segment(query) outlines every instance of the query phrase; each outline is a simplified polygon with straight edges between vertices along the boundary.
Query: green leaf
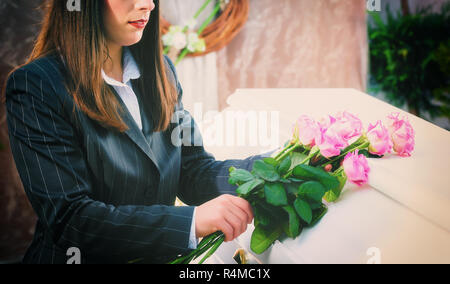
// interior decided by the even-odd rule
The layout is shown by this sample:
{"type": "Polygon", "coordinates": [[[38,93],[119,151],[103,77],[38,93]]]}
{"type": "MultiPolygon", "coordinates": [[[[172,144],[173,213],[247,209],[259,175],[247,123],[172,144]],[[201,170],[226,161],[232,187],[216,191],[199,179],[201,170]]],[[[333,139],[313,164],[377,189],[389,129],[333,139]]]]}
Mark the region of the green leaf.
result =
{"type": "Polygon", "coordinates": [[[252,180],[243,184],[244,185],[239,186],[236,192],[241,195],[247,195],[253,191],[253,190],[259,186],[264,184],[264,181],[259,179],[256,179],[252,180]]]}
{"type": "Polygon", "coordinates": [[[284,234],[283,234],[277,239],[281,242],[287,239],[288,238],[290,238],[291,233],[289,229],[289,221],[285,221],[287,222],[283,222],[282,227],[284,234]]]}
{"type": "Polygon", "coordinates": [[[340,172],[335,174],[335,175],[339,182],[339,186],[330,190],[329,191],[325,193],[324,198],[328,203],[334,202],[339,199],[340,196],[345,185],[347,181],[347,176],[344,174],[346,173],[342,171],[340,172]]]}
{"type": "Polygon", "coordinates": [[[358,154],[361,154],[368,158],[374,158],[379,159],[385,157],[383,156],[377,155],[369,153],[370,152],[366,149],[362,149],[364,150],[359,150],[358,154]]]}
{"type": "MultiPolygon", "coordinates": [[[[308,202],[310,206],[310,207],[313,211],[322,208],[323,204],[322,202],[316,202],[308,200],[308,202]]],[[[314,213],[313,214],[314,216],[314,213]]]]}
{"type": "MultiPolygon", "coordinates": [[[[281,220],[286,219],[286,214],[282,207],[276,207],[269,204],[264,201],[266,200],[257,200],[251,205],[254,210],[255,221],[266,227],[275,227],[279,225],[281,220]]],[[[255,223],[255,227],[257,224],[255,223]]]]}
{"type": "Polygon", "coordinates": [[[338,179],[320,168],[304,165],[299,165],[294,168],[293,173],[294,176],[301,179],[317,181],[324,185],[326,189],[326,191],[330,190],[339,186],[339,182],[338,179]]]}
{"type": "Polygon", "coordinates": [[[289,178],[290,181],[296,183],[301,183],[305,182],[305,180],[294,178],[293,177],[289,178]]]}
{"type": "Polygon", "coordinates": [[[297,196],[298,194],[298,186],[291,184],[287,184],[286,187],[287,193],[292,195],[297,196]]]}
{"type": "Polygon", "coordinates": [[[316,210],[313,211],[313,215],[311,223],[307,226],[309,227],[312,227],[316,225],[326,214],[328,212],[328,208],[326,206],[322,205],[322,206],[320,209],[316,210]]]}
{"type": "Polygon", "coordinates": [[[265,180],[271,182],[275,182],[279,180],[280,176],[277,172],[275,166],[268,164],[263,161],[259,160],[256,160],[253,166],[253,172],[260,177],[265,180]]]}
{"type": "Polygon", "coordinates": [[[234,169],[230,174],[230,176],[228,182],[232,185],[245,183],[255,179],[255,178],[249,171],[242,169],[234,169]]]}
{"type": "Polygon", "coordinates": [[[260,224],[264,226],[269,226],[271,223],[271,218],[270,212],[263,207],[261,206],[257,203],[256,206],[253,207],[254,209],[255,222],[255,226],[257,226],[257,224],[260,224]]]}
{"type": "Polygon", "coordinates": [[[278,164],[278,163],[275,159],[271,157],[266,157],[268,158],[264,158],[263,161],[267,164],[275,166],[279,165],[278,164]]]}
{"type": "Polygon", "coordinates": [[[267,183],[264,188],[266,201],[270,204],[276,206],[284,206],[288,203],[286,191],[282,184],[278,183],[267,183]]]}
{"type": "Polygon", "coordinates": [[[291,166],[292,161],[290,156],[287,156],[280,164],[278,168],[280,175],[285,175],[289,170],[291,166]]]}
{"type": "Polygon", "coordinates": [[[315,201],[316,202],[322,203],[322,200],[326,190],[322,184],[318,182],[314,181],[309,181],[304,183],[300,186],[298,190],[298,194],[302,197],[306,197],[315,201]]]}
{"type": "Polygon", "coordinates": [[[307,157],[308,155],[297,152],[293,152],[291,156],[291,166],[289,170],[293,169],[294,168],[298,165],[302,163],[307,157]]]}
{"type": "Polygon", "coordinates": [[[297,198],[294,203],[294,207],[299,216],[307,223],[310,224],[312,220],[312,211],[308,203],[300,198],[297,198]]]}
{"type": "Polygon", "coordinates": [[[289,232],[288,236],[293,239],[294,239],[299,236],[301,231],[300,228],[300,220],[295,210],[292,206],[286,206],[282,208],[288,213],[289,217],[289,232]]]}
{"type": "Polygon", "coordinates": [[[291,184],[292,183],[289,179],[281,178],[280,178],[279,182],[286,184],[291,184]]]}
{"type": "Polygon", "coordinates": [[[258,225],[255,229],[252,234],[250,247],[253,252],[257,254],[261,254],[267,250],[281,235],[283,231],[282,226],[279,226],[275,228],[269,229],[267,229],[260,225],[258,225]]]}
{"type": "Polygon", "coordinates": [[[340,196],[340,192],[338,192],[335,190],[331,190],[325,193],[324,198],[327,202],[331,203],[334,202],[338,200],[340,196]]]}

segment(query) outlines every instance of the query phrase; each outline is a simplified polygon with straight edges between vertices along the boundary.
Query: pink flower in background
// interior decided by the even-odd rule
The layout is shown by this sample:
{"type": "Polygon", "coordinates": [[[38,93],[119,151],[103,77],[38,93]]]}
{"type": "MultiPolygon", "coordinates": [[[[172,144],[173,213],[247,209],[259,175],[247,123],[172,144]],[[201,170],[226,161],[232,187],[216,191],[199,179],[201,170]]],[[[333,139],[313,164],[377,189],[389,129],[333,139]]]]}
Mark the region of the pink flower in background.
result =
{"type": "Polygon", "coordinates": [[[405,157],[410,157],[414,149],[415,143],[415,132],[412,126],[405,116],[402,120],[399,117],[400,113],[394,113],[388,116],[388,122],[389,120],[388,128],[393,144],[394,151],[398,153],[398,155],[405,157]]]}
{"type": "Polygon", "coordinates": [[[375,125],[369,124],[368,131],[366,135],[370,143],[369,149],[369,153],[381,156],[391,152],[393,145],[388,129],[383,126],[381,121],[378,121],[375,125]]]}
{"type": "Polygon", "coordinates": [[[315,144],[315,138],[319,133],[320,135],[320,130],[319,126],[315,121],[315,120],[310,117],[306,115],[302,115],[297,121],[297,122],[294,126],[294,136],[297,137],[302,145],[310,146],[314,146],[315,144]]]}
{"type": "Polygon", "coordinates": [[[345,141],[336,133],[327,129],[322,128],[319,133],[315,139],[316,144],[319,148],[322,156],[329,158],[340,155],[340,151],[347,146],[345,141]]]}
{"type": "Polygon", "coordinates": [[[370,170],[367,159],[364,155],[358,155],[359,150],[352,153],[348,153],[344,159],[343,163],[344,171],[349,181],[358,185],[358,186],[362,186],[368,182],[368,177],[370,170]]]}
{"type": "Polygon", "coordinates": [[[336,133],[340,136],[347,142],[352,138],[361,136],[363,128],[362,122],[359,118],[352,114],[346,111],[340,113],[339,112],[335,118],[337,120],[329,126],[330,130],[336,133]]]}

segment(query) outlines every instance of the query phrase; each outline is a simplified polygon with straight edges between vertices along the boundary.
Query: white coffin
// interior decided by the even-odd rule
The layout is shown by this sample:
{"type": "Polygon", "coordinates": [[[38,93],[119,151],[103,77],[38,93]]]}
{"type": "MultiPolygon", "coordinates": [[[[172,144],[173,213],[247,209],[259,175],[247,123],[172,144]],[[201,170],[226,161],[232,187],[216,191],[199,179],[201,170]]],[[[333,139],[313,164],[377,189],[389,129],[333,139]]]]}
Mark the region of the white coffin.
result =
{"type": "MultiPolygon", "coordinates": [[[[240,89],[228,99],[229,107],[213,119],[209,116],[209,125],[203,124],[205,147],[219,159],[241,158],[275,149],[263,144],[239,146],[220,145],[220,135],[210,131],[228,119],[226,114],[242,111],[246,114],[266,114],[269,121],[279,115],[279,147],[290,138],[292,125],[301,114],[306,114],[318,119],[327,115],[346,110],[357,115],[367,125],[383,119],[392,112],[399,112],[408,116],[416,132],[416,148],[411,158],[402,158],[392,154],[378,160],[370,159],[371,172],[368,186],[360,188],[348,184],[341,199],[337,203],[329,205],[329,211],[318,225],[311,229],[304,230],[299,238],[281,243],[277,241],[268,251],[261,255],[254,255],[257,262],[274,264],[279,263],[369,263],[373,262],[390,263],[450,263],[450,133],[432,124],[361,92],[351,89],[240,89]]],[[[248,231],[232,243],[225,243],[209,261],[209,263],[235,263],[232,257],[237,248],[243,248],[250,253],[250,238],[254,227],[249,227],[248,231]]],[[[225,124],[225,131],[230,130],[230,125],[225,124]]],[[[224,142],[230,133],[224,132],[224,142]]],[[[201,122],[201,117],[196,117],[197,121],[201,122]]]]}

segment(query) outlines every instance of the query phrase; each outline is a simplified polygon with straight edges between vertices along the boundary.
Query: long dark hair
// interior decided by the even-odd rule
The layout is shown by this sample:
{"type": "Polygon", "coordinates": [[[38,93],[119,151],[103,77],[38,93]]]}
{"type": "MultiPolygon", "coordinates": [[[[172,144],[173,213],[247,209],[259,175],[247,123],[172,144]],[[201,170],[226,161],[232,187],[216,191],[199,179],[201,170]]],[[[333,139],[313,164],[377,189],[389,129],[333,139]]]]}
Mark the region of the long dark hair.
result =
{"type": "MultiPolygon", "coordinates": [[[[109,58],[103,21],[103,15],[105,0],[80,0],[81,11],[69,11],[64,0],[47,0],[44,4],[45,14],[40,33],[35,43],[34,48],[26,64],[56,51],[61,55],[65,63],[67,74],[65,82],[67,88],[77,106],[92,119],[97,121],[106,128],[114,128],[122,132],[129,129],[119,114],[123,110],[112,90],[104,83],[101,73],[104,63],[109,58]]],[[[151,97],[152,103],[150,107],[153,119],[154,131],[163,131],[168,128],[177,98],[176,88],[168,79],[162,51],[162,44],[160,38],[160,23],[159,0],[154,0],[155,7],[140,42],[130,47],[130,49],[140,68],[141,78],[139,86],[141,94],[151,97]]]]}

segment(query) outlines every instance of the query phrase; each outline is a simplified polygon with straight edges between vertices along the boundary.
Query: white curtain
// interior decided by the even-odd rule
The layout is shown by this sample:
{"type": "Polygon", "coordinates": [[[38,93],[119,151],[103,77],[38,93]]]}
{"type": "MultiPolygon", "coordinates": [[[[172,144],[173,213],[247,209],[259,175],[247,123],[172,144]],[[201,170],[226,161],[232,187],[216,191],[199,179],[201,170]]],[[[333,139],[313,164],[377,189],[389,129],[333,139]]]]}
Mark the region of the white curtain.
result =
{"type": "MultiPolygon", "coordinates": [[[[180,62],[176,67],[179,79],[183,89],[183,101],[185,108],[193,114],[195,104],[201,104],[202,108],[202,112],[218,110],[219,105],[218,92],[218,85],[217,58],[216,53],[211,53],[207,55],[199,57],[187,57],[180,62]]],[[[181,25],[185,25],[194,15],[204,2],[204,0],[165,0],[160,1],[162,16],[172,24],[181,25]]],[[[211,13],[215,4],[213,0],[203,12],[198,19],[196,28],[199,28],[202,23],[211,13]]]]}
{"type": "Polygon", "coordinates": [[[366,5],[366,0],[285,0],[281,1],[265,0],[250,0],[250,12],[248,20],[243,29],[231,43],[224,49],[218,52],[219,88],[220,108],[227,107],[226,101],[228,96],[240,88],[353,88],[364,91],[366,87],[368,42],[367,44],[366,5]]]}

